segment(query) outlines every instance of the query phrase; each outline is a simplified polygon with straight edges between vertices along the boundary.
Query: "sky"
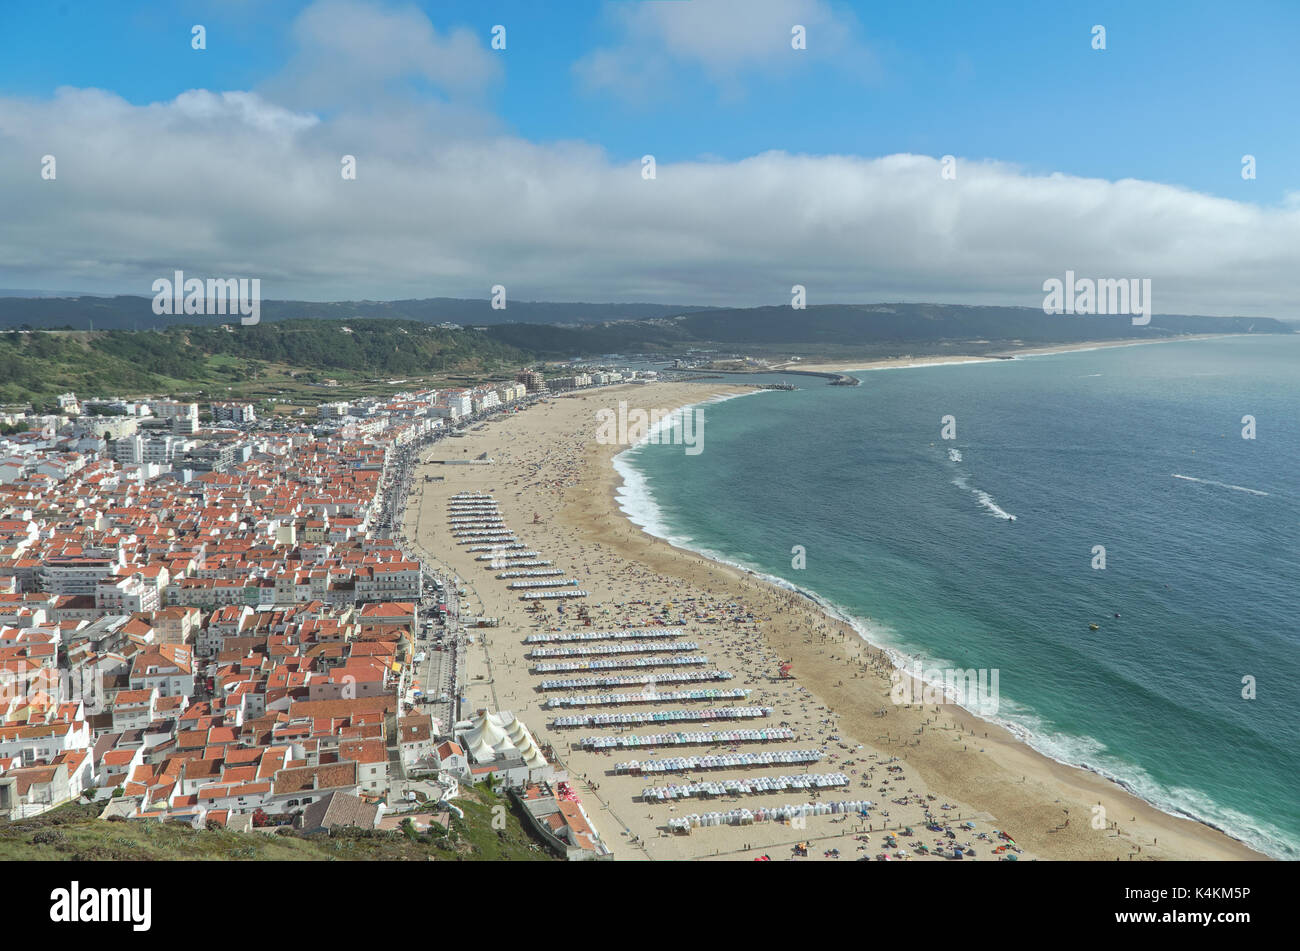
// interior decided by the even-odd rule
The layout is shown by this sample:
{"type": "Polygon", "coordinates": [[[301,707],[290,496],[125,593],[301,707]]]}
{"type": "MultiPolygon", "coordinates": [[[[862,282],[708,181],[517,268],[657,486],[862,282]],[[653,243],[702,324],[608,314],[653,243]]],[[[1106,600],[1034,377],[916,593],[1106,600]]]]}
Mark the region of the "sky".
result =
{"type": "Polygon", "coordinates": [[[0,287],[151,295],[157,277],[260,277],[264,298],[371,299],[446,296],[487,298],[501,284],[511,299],[751,305],[789,302],[793,284],[806,286],[808,304],[904,300],[1040,306],[1050,277],[1151,278],[1155,312],[1298,317],[1293,288],[1300,269],[1300,127],[1293,108],[1300,82],[1300,3],[1182,3],[842,2],[838,0],[573,0],[560,4],[442,0],[54,1],[6,9],[0,39],[0,287]],[[355,179],[342,176],[343,156],[355,157],[355,179]],[[203,27],[205,49],[194,49],[194,26],[203,27]]]}

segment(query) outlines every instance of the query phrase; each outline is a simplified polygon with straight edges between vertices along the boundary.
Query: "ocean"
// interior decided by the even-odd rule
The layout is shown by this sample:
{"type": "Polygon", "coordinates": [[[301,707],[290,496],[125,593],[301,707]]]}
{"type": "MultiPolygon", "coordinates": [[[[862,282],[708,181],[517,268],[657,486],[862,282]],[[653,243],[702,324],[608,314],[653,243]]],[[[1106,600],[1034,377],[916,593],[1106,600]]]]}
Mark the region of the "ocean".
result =
{"type": "Polygon", "coordinates": [[[1300,339],[1299,335],[1220,338],[944,365],[860,371],[861,387],[833,387],[816,378],[787,376],[800,390],[760,392],[703,405],[702,443],[694,455],[673,444],[644,444],[619,455],[622,509],[645,531],[804,591],[909,666],[999,671],[997,720],[1047,756],[1106,775],[1166,812],[1193,816],[1276,858],[1300,859],[1300,730],[1300,632],[1297,628],[1300,509],[1300,339]]]}

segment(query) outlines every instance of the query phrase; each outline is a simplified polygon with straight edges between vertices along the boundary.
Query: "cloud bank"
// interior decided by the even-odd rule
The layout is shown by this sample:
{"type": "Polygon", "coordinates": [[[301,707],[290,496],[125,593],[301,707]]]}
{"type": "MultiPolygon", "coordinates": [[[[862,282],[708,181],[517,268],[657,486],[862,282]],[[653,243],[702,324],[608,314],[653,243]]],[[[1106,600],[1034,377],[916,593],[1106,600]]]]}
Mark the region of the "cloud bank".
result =
{"type": "MultiPolygon", "coordinates": [[[[138,106],[104,90],[64,88],[42,102],[0,98],[0,285],[148,294],[152,280],[178,269],[197,276],[259,277],[266,298],[344,299],[443,296],[488,297],[492,284],[505,284],[511,299],[654,301],[744,305],[787,302],[793,283],[807,286],[809,304],[901,300],[1041,305],[1043,281],[1073,269],[1080,277],[1151,278],[1156,312],[1293,316],[1293,276],[1300,271],[1300,202],[1265,208],[1152,182],[1032,175],[1004,162],[957,159],[955,180],[943,177],[940,157],[904,154],[870,158],[770,152],[731,162],[659,163],[656,178],[586,142],[533,143],[503,130],[477,99],[501,77],[480,37],[434,31],[417,11],[402,9],[364,27],[373,8],[330,0],[309,9],[294,29],[300,38],[335,39],[296,58],[291,69],[256,91],[190,91],[168,101],[138,106]],[[398,80],[428,83],[438,96],[395,102],[373,92],[398,80]],[[330,85],[348,75],[374,94],[355,101],[330,85]],[[339,175],[343,155],[356,157],[356,181],[339,175]],[[42,156],[56,156],[57,178],[41,179],[42,156]],[[448,59],[431,66],[431,49],[448,59]]],[[[758,47],[737,39],[736,63],[758,47]]]]}

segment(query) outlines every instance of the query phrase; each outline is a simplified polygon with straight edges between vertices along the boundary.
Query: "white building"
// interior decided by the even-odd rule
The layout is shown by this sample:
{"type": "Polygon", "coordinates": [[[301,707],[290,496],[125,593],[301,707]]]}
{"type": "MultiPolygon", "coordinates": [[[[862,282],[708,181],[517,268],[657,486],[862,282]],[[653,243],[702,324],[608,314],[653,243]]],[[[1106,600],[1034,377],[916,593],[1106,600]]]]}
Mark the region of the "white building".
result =
{"type": "Polygon", "coordinates": [[[256,411],[251,403],[227,402],[220,402],[211,404],[213,418],[214,422],[228,422],[238,424],[256,422],[256,411]]]}

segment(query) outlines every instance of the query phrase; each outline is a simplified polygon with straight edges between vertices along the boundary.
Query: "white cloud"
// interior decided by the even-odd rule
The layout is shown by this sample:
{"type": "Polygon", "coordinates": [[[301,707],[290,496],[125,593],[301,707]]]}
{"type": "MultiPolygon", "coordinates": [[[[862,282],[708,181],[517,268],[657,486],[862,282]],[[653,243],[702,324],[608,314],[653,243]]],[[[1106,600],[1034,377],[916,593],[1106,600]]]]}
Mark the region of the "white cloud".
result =
{"type": "Polygon", "coordinates": [[[691,0],[687,2],[613,3],[606,12],[615,36],[613,44],[593,51],[575,64],[574,70],[586,88],[610,92],[631,99],[639,99],[670,86],[682,66],[699,67],[729,98],[741,94],[745,75],[755,72],[783,74],[811,63],[831,64],[861,78],[875,73],[875,54],[861,41],[859,25],[852,13],[822,0],[691,0]],[[796,51],[791,46],[792,30],[797,24],[806,30],[806,49],[796,51]]]}
{"type": "Polygon", "coordinates": [[[281,74],[261,91],[289,105],[312,108],[348,106],[359,107],[379,96],[391,98],[394,81],[424,85],[442,93],[462,96],[480,91],[500,77],[499,58],[486,48],[484,38],[463,27],[441,34],[417,6],[390,7],[354,0],[318,0],[301,12],[290,29],[298,50],[281,74]]]}
{"type": "Polygon", "coordinates": [[[0,98],[0,286],[88,289],[149,295],[151,282],[178,267],[193,275],[261,277],[266,298],[382,298],[453,296],[486,298],[493,283],[506,284],[511,299],[611,300],[750,305],[788,302],[792,283],[807,285],[810,303],[910,300],[1041,305],[1043,280],[1074,270],[1080,277],[1151,277],[1157,312],[1292,316],[1294,275],[1300,271],[1300,202],[1265,208],[1151,182],[1032,175],[1004,163],[960,160],[957,181],[943,180],[938,159],[911,154],[872,158],[766,153],[742,160],[659,163],[657,180],[642,180],[639,162],[614,162],[599,148],[580,142],[538,144],[503,134],[489,116],[458,100],[416,108],[382,99],[321,115],[272,96],[259,92],[190,91],[170,101],[137,106],[101,89],[61,89],[48,101],[0,98]],[[344,182],[339,173],[342,154],[357,156],[358,179],[344,182]],[[40,179],[41,156],[58,158],[57,180],[40,179]]]}

